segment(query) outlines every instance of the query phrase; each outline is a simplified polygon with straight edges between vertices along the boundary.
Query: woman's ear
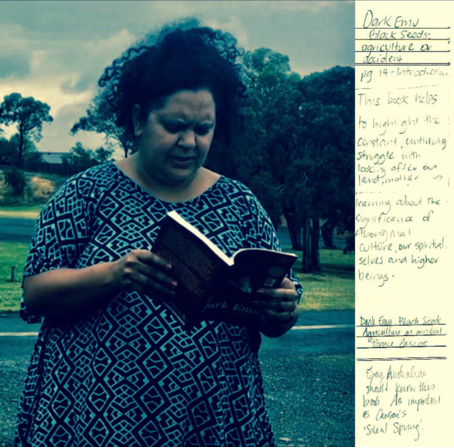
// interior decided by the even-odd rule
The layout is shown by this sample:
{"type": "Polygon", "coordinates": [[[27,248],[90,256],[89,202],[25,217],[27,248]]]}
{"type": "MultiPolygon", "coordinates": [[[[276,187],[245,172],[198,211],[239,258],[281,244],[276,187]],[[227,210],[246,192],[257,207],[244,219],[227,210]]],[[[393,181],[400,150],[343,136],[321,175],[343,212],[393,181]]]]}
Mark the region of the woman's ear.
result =
{"type": "Polygon", "coordinates": [[[134,129],[134,136],[139,138],[142,134],[143,129],[141,117],[141,107],[137,104],[135,104],[132,109],[132,114],[134,129]]]}

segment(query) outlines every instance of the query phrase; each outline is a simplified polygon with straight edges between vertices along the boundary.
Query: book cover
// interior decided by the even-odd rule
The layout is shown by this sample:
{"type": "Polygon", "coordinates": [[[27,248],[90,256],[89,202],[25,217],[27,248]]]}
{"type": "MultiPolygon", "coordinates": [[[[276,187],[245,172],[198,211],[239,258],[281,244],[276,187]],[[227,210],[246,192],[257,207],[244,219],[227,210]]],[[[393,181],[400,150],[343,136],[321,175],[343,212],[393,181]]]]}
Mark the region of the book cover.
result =
{"type": "Polygon", "coordinates": [[[195,322],[202,319],[231,321],[244,324],[252,323],[260,318],[262,312],[254,304],[254,294],[259,288],[266,287],[274,288],[279,286],[284,278],[289,272],[297,255],[259,248],[240,249],[230,258],[197,229],[182,218],[177,212],[172,211],[164,219],[152,251],[173,264],[172,276],[178,281],[175,298],[169,299],[172,306],[186,323],[195,322]]]}

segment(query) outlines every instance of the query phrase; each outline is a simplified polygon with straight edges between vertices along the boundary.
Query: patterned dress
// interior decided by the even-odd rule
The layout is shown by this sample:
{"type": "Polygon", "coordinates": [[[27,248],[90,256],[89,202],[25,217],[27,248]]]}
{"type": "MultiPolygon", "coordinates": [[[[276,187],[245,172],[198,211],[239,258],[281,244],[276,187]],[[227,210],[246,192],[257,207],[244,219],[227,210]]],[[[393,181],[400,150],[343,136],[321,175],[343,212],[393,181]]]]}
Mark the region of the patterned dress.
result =
{"type": "MultiPolygon", "coordinates": [[[[265,408],[261,376],[257,354],[260,338],[258,331],[225,323],[203,322],[189,328],[185,327],[167,304],[143,293],[122,292],[106,306],[67,323],[54,323],[44,320],[32,358],[20,404],[17,445],[25,446],[274,446],[272,432],[265,408]]],[[[154,197],[140,187],[110,162],[90,169],[71,178],[44,208],[37,223],[24,275],[29,276],[59,268],[81,268],[119,259],[133,249],[151,249],[160,227],[160,222],[169,211],[176,210],[229,255],[243,247],[276,248],[278,243],[269,218],[249,190],[240,183],[223,177],[201,196],[183,203],[168,203],[154,197]]],[[[36,320],[23,308],[21,314],[28,321],[36,320]]]]}

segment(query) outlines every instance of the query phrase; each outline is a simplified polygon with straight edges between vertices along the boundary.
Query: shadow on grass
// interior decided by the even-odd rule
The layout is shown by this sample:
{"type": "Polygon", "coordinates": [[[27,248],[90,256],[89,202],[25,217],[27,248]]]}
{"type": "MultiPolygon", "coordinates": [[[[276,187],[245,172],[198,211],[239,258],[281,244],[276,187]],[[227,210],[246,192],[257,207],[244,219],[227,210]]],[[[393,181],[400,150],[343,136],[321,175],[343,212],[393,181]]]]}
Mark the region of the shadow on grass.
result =
{"type": "Polygon", "coordinates": [[[334,265],[330,266],[326,266],[323,270],[320,275],[327,274],[325,275],[335,276],[341,278],[350,279],[354,279],[355,275],[355,271],[354,267],[352,268],[339,267],[334,265]]]}
{"type": "Polygon", "coordinates": [[[354,268],[346,268],[342,267],[340,268],[337,266],[334,265],[330,266],[325,266],[321,272],[317,273],[298,273],[306,278],[310,278],[313,282],[321,282],[332,281],[333,277],[336,277],[340,279],[347,279],[354,280],[355,272],[354,268]]]}

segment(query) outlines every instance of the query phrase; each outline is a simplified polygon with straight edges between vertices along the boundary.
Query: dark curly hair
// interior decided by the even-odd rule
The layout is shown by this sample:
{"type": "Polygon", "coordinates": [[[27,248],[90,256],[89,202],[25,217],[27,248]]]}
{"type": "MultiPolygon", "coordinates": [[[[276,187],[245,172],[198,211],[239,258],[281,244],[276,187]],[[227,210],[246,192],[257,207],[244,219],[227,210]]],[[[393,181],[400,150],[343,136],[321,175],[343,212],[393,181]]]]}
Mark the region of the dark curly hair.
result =
{"type": "Polygon", "coordinates": [[[216,129],[215,138],[220,135],[229,144],[231,130],[236,119],[246,88],[242,80],[241,67],[237,61],[243,52],[237,48],[237,41],[231,34],[205,27],[200,26],[198,21],[192,19],[179,24],[164,27],[157,36],[148,36],[145,41],[129,49],[109,66],[99,80],[99,86],[104,88],[104,94],[108,104],[116,116],[116,124],[125,129],[126,134],[133,135],[132,107],[137,103],[143,112],[141,119],[145,120],[152,108],[162,107],[165,97],[182,90],[194,90],[205,87],[212,93],[216,106],[216,129]]]}

